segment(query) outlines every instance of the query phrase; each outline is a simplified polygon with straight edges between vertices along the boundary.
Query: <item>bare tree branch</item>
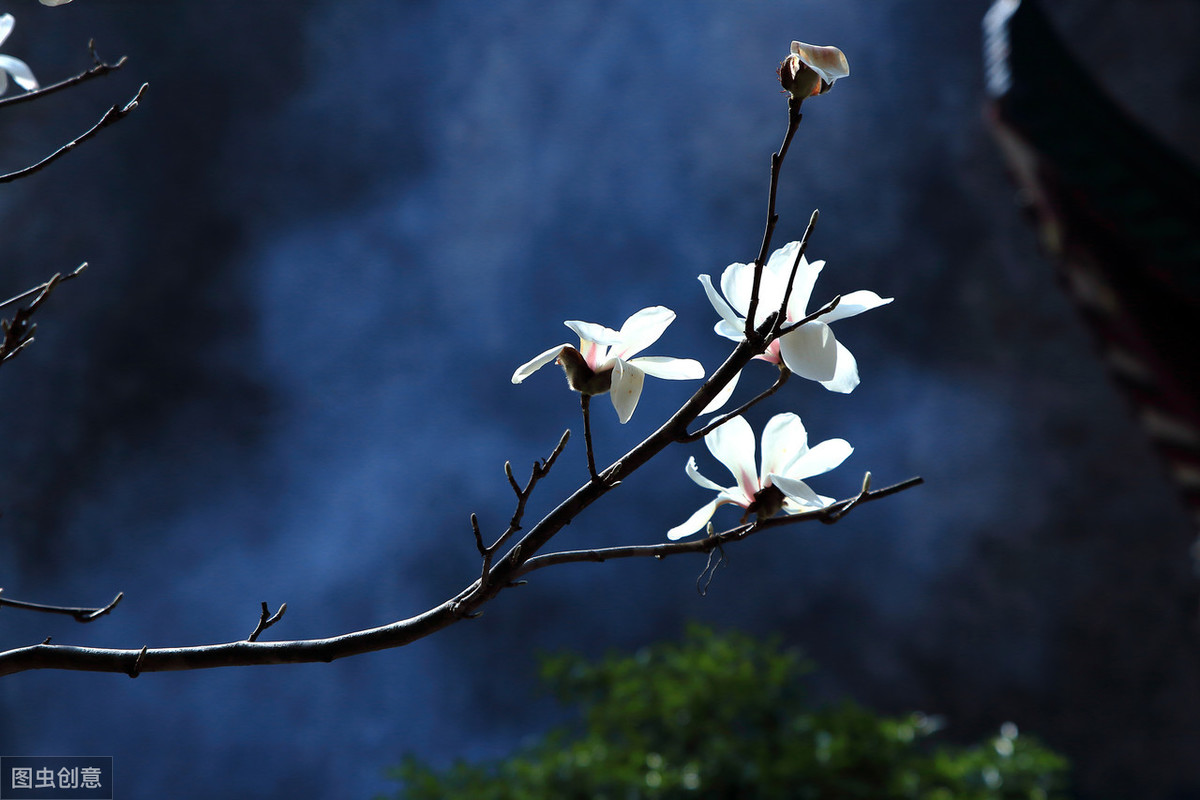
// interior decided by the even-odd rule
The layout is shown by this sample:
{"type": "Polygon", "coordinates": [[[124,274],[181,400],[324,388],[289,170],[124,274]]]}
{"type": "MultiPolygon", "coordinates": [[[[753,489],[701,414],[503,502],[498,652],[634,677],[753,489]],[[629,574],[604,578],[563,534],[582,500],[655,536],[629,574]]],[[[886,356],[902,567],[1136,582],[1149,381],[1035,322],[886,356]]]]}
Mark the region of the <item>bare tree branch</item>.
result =
{"type": "Polygon", "coordinates": [[[88,49],[93,61],[92,67],[72,77],[47,86],[20,94],[0,99],[0,108],[11,106],[39,99],[62,90],[67,89],[94,78],[101,77],[119,69],[126,63],[127,58],[123,56],[114,64],[105,63],[98,56],[95,49],[95,44],[94,40],[89,40],[88,49]]]}
{"type": "Polygon", "coordinates": [[[658,559],[685,553],[706,553],[731,542],[739,541],[762,531],[811,521],[836,522],[853,508],[864,503],[897,493],[923,483],[923,478],[915,477],[879,490],[862,492],[854,497],[834,503],[824,508],[799,514],[752,521],[700,539],[654,544],[554,552],[531,558],[517,571],[517,575],[524,575],[539,569],[560,564],[586,562],[602,562],[619,558],[650,557],[658,559]]]}
{"type": "Polygon", "coordinates": [[[262,633],[280,620],[286,611],[287,607],[287,603],[282,603],[274,615],[270,615],[268,604],[264,601],[261,605],[261,612],[259,621],[255,629],[246,640],[250,642],[255,642],[262,633]]]}
{"type": "MultiPolygon", "coordinates": [[[[80,623],[88,623],[108,614],[119,604],[123,597],[123,592],[118,594],[107,605],[98,608],[80,607],[69,607],[49,605],[9,599],[0,596],[0,607],[6,606],[24,610],[65,615],[70,616],[80,623]]],[[[0,594],[4,590],[0,588],[0,594]]]]}
{"type": "Polygon", "coordinates": [[[776,201],[778,185],[782,164],[802,118],[800,109],[802,100],[789,96],[788,105],[788,122],[783,141],[779,150],[771,155],[771,161],[767,220],[759,253],[755,261],[751,297],[745,325],[745,336],[750,339],[758,306],[762,274],[768,255],[773,234],[779,218],[776,209],[776,201]]]}
{"type": "Polygon", "coordinates": [[[748,410],[775,393],[785,384],[792,374],[790,370],[781,362],[778,366],[780,374],[772,386],[762,392],[733,411],[727,412],[709,421],[698,430],[683,437],[681,441],[686,442],[692,442],[701,439],[708,433],[724,424],[734,417],[744,414],[748,410]]]}
{"type": "MultiPolygon", "coordinates": [[[[752,522],[706,538],[693,541],[584,551],[566,551],[529,559],[505,574],[509,581],[478,592],[479,580],[455,597],[419,615],[385,625],[321,639],[266,642],[247,640],[200,646],[128,649],[81,647],[43,643],[0,653],[0,676],[36,669],[52,669],[124,673],[136,678],[141,673],[289,663],[329,662],[359,654],[404,646],[476,614],[477,609],[522,574],[556,564],[634,557],[662,557],[687,552],[705,552],[764,530],[814,519],[830,518],[840,508],[890,495],[923,482],[917,477],[883,489],[867,492],[815,512],[752,522]]],[[[604,486],[590,481],[583,490],[597,491],[604,486]]]]}
{"type": "Polygon", "coordinates": [[[30,319],[60,283],[78,276],[88,267],[86,261],[68,275],[56,274],[49,280],[1,303],[0,308],[23,300],[36,294],[35,299],[27,306],[18,309],[11,320],[0,320],[0,365],[14,357],[33,341],[33,335],[36,329],[36,323],[31,323],[30,319]]]}
{"type": "Polygon", "coordinates": [[[819,217],[819,210],[814,209],[799,244],[780,305],[775,327],[772,332],[772,338],[778,338],[785,321],[788,307],[793,289],[800,262],[804,258],[810,238],[819,217]]]}
{"type": "Polygon", "coordinates": [[[133,98],[123,106],[115,105],[110,108],[93,127],[74,140],[64,145],[50,155],[35,164],[7,174],[0,175],[0,184],[7,183],[24,178],[39,171],[98,134],[102,130],[118,122],[136,109],[148,88],[148,84],[144,83],[133,98]]]}
{"type": "MultiPolygon", "coordinates": [[[[0,653],[0,676],[35,669],[123,672],[132,677],[148,672],[289,663],[326,662],[367,652],[401,647],[478,614],[483,606],[507,588],[521,584],[522,575],[557,564],[635,557],[662,557],[686,552],[723,553],[722,546],[765,530],[805,521],[835,522],[859,505],[922,483],[919,477],[873,492],[867,475],[859,495],[804,514],[757,520],[693,541],[538,554],[556,534],[640,467],[672,444],[692,441],[778,390],[790,374],[783,368],[776,384],[732,414],[725,414],[693,435],[687,430],[710,403],[754,357],[762,354],[774,339],[836,308],[840,297],[793,325],[784,325],[788,294],[781,309],[771,311],[756,329],[754,325],[763,270],[778,217],[775,208],[780,168],[800,121],[800,101],[794,97],[789,100],[788,128],[779,151],[772,155],[767,224],[755,268],[751,302],[745,325],[745,335],[726,359],[683,405],[649,436],[603,470],[597,472],[591,440],[587,396],[582,399],[589,479],[522,535],[500,558],[496,558],[522,528],[526,505],[538,482],[549,472],[566,445],[570,432],[565,432],[547,460],[536,462],[524,488],[516,480],[510,463],[505,463],[505,474],[517,501],[507,529],[489,546],[485,545],[477,515],[471,514],[472,534],[483,562],[478,578],[455,596],[414,617],[329,638],[263,642],[257,637],[283,615],[285,604],[271,617],[264,602],[258,626],[248,639],[218,644],[179,647],[120,649],[51,645],[49,641],[0,653]]],[[[87,134],[20,175],[35,171],[135,108],[146,87],[123,109],[114,108],[87,134]]],[[[32,307],[39,305],[59,278],[47,283],[32,307]]],[[[806,244],[817,218],[814,212],[803,240],[806,244]]],[[[710,557],[706,573],[715,568],[710,557]]]]}
{"type": "MultiPolygon", "coordinates": [[[[471,524],[477,548],[483,559],[481,576],[474,591],[484,588],[489,584],[491,567],[494,557],[516,532],[520,531],[526,505],[538,482],[548,474],[569,441],[570,431],[566,430],[548,458],[543,461],[534,461],[529,480],[524,488],[520,487],[514,476],[510,462],[505,462],[505,473],[509,483],[516,495],[517,503],[507,528],[492,545],[485,547],[476,514],[471,514],[471,524]]],[[[463,597],[471,593],[470,589],[462,593],[463,597]]]]}

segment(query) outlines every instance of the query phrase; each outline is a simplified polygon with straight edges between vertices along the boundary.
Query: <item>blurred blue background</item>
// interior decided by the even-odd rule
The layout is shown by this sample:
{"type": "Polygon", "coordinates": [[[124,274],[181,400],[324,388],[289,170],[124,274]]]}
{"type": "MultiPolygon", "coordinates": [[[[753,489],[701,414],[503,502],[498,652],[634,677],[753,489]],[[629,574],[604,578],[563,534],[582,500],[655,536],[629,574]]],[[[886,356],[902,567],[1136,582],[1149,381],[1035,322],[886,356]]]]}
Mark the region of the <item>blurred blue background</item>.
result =
{"type": "MultiPolygon", "coordinates": [[[[536,653],[565,645],[595,653],[678,635],[687,619],[783,636],[815,657],[822,695],[946,715],[951,736],[974,737],[1012,720],[1072,756],[1086,796],[1184,797],[1200,790],[1198,607],[1186,517],[1023,220],[985,124],[979,26],[986,2],[828,0],[787,2],[149,2],[83,0],[52,10],[30,1],[3,3],[18,24],[4,47],[49,83],[88,67],[87,39],[109,60],[130,56],[120,73],[0,115],[4,172],[37,160],[150,82],[142,109],[55,165],[0,192],[4,297],[89,261],[87,276],[62,286],[39,316],[38,342],[0,372],[0,584],[13,599],[99,605],[123,589],[120,609],[92,625],[2,610],[0,646],[41,641],[131,647],[220,642],[246,637],[264,600],[290,609],[270,638],[321,637],[411,616],[455,593],[479,572],[467,515],[498,534],[513,510],[502,462],[523,473],[578,421],[578,402],[551,370],[512,387],[514,367],[569,335],[564,318],[618,325],[638,308],[663,303],[680,316],[649,354],[697,357],[711,371],[727,352],[696,276],[756,255],[765,211],[768,159],[783,133],[786,104],[773,75],[792,38],[842,47],[853,74],[809,104],[780,186],[778,245],[799,237],[813,207],[822,215],[808,254],[828,261],[814,299],[867,287],[897,302],[837,327],[859,362],[863,385],[846,397],[796,379],[753,419],[796,410],[815,441],[844,436],[857,450],[841,469],[812,483],[821,493],[847,497],[869,469],[880,486],[920,473],[926,486],[859,509],[838,525],[789,528],[734,547],[704,598],[694,589],[703,559],[577,565],[547,571],[491,604],[482,617],[405,648],[333,663],[141,676],[24,673],[0,680],[0,754],[114,755],[119,797],[366,797],[390,787],[381,771],[409,751],[437,761],[505,753],[557,714],[536,689],[536,653]]],[[[1050,10],[1079,55],[1134,114],[1196,160],[1199,3],[1070,0],[1050,10]]],[[[688,454],[713,478],[721,469],[699,445],[669,451],[561,534],[561,547],[656,541],[709,497],[682,475],[688,454]]],[[[689,384],[649,380],[634,420],[621,427],[605,400],[595,418],[598,458],[606,463],[637,442],[688,395],[689,384]]],[[[543,514],[586,477],[580,437],[532,500],[530,516],[543,514]]],[[[746,394],[770,382],[772,368],[754,364],[741,383],[746,394]]]]}

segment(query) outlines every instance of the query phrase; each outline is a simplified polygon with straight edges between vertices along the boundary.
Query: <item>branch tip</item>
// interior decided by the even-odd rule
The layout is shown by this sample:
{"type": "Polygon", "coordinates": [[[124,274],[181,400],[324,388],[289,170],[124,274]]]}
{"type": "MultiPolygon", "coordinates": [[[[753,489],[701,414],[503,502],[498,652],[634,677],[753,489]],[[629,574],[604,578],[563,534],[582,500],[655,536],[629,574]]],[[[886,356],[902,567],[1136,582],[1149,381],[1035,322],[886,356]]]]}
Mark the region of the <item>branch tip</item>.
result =
{"type": "Polygon", "coordinates": [[[270,614],[267,602],[263,601],[261,605],[260,619],[255,629],[247,639],[248,642],[255,642],[262,633],[280,620],[286,611],[287,607],[286,602],[281,604],[277,612],[273,615],[270,614]]]}

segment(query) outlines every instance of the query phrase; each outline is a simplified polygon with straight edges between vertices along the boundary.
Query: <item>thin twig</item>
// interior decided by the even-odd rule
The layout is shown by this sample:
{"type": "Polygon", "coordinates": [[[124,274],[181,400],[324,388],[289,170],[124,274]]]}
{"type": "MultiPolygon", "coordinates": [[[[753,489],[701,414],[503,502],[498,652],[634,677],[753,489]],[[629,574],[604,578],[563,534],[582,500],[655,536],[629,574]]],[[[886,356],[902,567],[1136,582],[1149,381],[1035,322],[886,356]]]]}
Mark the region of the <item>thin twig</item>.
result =
{"type": "Polygon", "coordinates": [[[812,233],[819,216],[819,210],[814,209],[799,245],[789,276],[785,291],[781,303],[778,316],[770,338],[777,338],[786,318],[788,307],[799,265],[805,254],[812,233]]]}
{"type": "Polygon", "coordinates": [[[72,77],[44,87],[0,100],[0,108],[11,106],[38,99],[81,83],[91,79],[106,75],[122,67],[128,59],[123,55],[115,64],[109,64],[102,61],[95,52],[94,39],[89,41],[88,48],[93,60],[92,67],[72,77]]]}
{"type": "Polygon", "coordinates": [[[133,98],[123,106],[113,105],[93,127],[74,140],[64,145],[50,155],[38,162],[28,167],[0,176],[0,184],[11,182],[26,177],[39,171],[98,134],[101,130],[118,122],[136,109],[148,88],[148,84],[144,83],[133,98]]]}
{"type": "Polygon", "coordinates": [[[52,288],[52,284],[61,283],[78,276],[87,268],[88,263],[83,261],[74,271],[65,275],[57,274],[48,281],[25,291],[0,303],[0,308],[16,303],[20,302],[26,298],[49,288],[52,288]]]}
{"type": "Polygon", "coordinates": [[[549,473],[569,440],[570,434],[569,428],[564,433],[548,458],[543,461],[534,461],[529,480],[524,488],[518,484],[512,471],[511,462],[505,462],[505,474],[517,498],[517,503],[507,529],[489,546],[485,546],[476,514],[472,513],[470,519],[477,548],[482,558],[482,567],[479,581],[459,596],[455,601],[460,605],[475,594],[488,588],[490,584],[490,573],[494,557],[510,538],[514,534],[522,529],[522,521],[527,503],[538,482],[549,473]]]}
{"type": "Polygon", "coordinates": [[[923,483],[923,478],[915,477],[882,489],[862,492],[854,497],[834,503],[824,508],[802,513],[749,522],[710,536],[693,540],[646,545],[622,546],[584,550],[562,551],[540,555],[529,559],[515,572],[518,576],[551,566],[567,563],[600,562],[621,558],[642,557],[662,558],[683,553],[708,553],[720,546],[769,529],[811,521],[838,521],[853,507],[897,493],[923,483]]]}
{"type": "Polygon", "coordinates": [[[769,194],[766,224],[759,253],[754,263],[754,271],[750,303],[746,319],[745,334],[749,339],[754,329],[754,322],[758,305],[762,274],[765,265],[778,218],[776,210],[776,199],[781,167],[791,142],[798,128],[802,118],[800,110],[801,101],[791,96],[788,103],[788,122],[783,141],[779,150],[772,154],[771,161],[769,194]]]}
{"type": "Polygon", "coordinates": [[[505,474],[510,486],[519,499],[521,498],[522,490],[515,478],[510,461],[506,461],[504,465],[505,474]]]}
{"type": "Polygon", "coordinates": [[[787,381],[792,373],[784,364],[779,363],[779,376],[770,388],[765,390],[755,397],[744,403],[736,409],[711,420],[694,433],[688,434],[680,439],[681,442],[692,442],[701,439],[708,433],[724,424],[734,417],[744,414],[749,409],[777,392],[787,381]]]}
{"type": "Polygon", "coordinates": [[[7,606],[26,610],[67,615],[81,623],[88,623],[108,614],[119,604],[123,597],[123,592],[119,592],[107,605],[97,608],[56,606],[9,599],[0,596],[0,607],[7,606]]]}
{"type": "Polygon", "coordinates": [[[871,481],[871,474],[868,470],[864,475],[860,492],[856,497],[850,499],[838,508],[830,512],[823,517],[822,521],[829,524],[835,523],[839,520],[866,498],[870,491],[871,481]]]}
{"type": "Polygon", "coordinates": [[[287,607],[287,603],[282,603],[277,611],[274,615],[270,614],[268,605],[265,601],[261,603],[261,611],[260,618],[256,627],[247,639],[248,642],[255,642],[262,633],[280,620],[286,611],[287,607]]]}
{"type": "Polygon", "coordinates": [[[18,308],[11,321],[7,320],[0,320],[0,364],[7,362],[25,349],[33,340],[33,336],[37,325],[29,320],[61,282],[77,276],[88,266],[85,262],[68,275],[56,274],[43,284],[27,291],[3,303],[0,307],[22,300],[36,293],[36,298],[27,306],[18,308]]]}
{"type": "Polygon", "coordinates": [[[600,480],[596,470],[594,456],[592,437],[590,425],[590,395],[580,392],[580,399],[584,427],[586,456],[589,475],[594,482],[600,480]]]}
{"type": "Polygon", "coordinates": [[[842,295],[837,295],[829,302],[824,306],[796,322],[783,327],[777,332],[776,339],[784,336],[802,326],[817,319],[822,316],[831,312],[841,303],[842,295]]]}
{"type": "Polygon", "coordinates": [[[477,516],[475,513],[471,513],[470,519],[477,549],[482,559],[482,564],[480,578],[480,586],[486,584],[488,574],[490,570],[495,550],[484,545],[482,535],[477,516]]]}

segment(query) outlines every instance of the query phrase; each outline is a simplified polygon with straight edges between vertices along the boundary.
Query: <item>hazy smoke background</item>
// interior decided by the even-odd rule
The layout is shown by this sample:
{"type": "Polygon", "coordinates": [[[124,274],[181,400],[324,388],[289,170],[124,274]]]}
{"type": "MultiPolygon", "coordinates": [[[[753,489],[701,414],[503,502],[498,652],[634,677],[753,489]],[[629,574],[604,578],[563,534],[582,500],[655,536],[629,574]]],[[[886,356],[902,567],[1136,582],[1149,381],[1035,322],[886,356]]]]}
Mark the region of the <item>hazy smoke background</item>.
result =
{"type": "MultiPolygon", "coordinates": [[[[867,287],[898,301],[840,327],[864,380],[849,398],[795,380],[770,410],[798,410],[815,440],[843,435],[857,453],[816,488],[844,497],[868,468],[882,484],[921,473],[927,486],[857,511],[838,526],[799,528],[734,547],[705,599],[693,589],[701,560],[576,566],[547,572],[493,604],[481,618],[404,649],[325,664],[149,676],[21,674],[0,681],[0,754],[114,755],[121,797],[364,797],[387,788],[381,770],[407,751],[442,760],[504,753],[555,714],[535,690],[536,651],[568,645],[594,653],[677,635],[686,619],[785,635],[822,664],[821,691],[895,709],[946,714],[954,736],[977,736],[1011,719],[1073,756],[1084,789],[1150,797],[1199,790],[1197,607],[1186,520],[1020,216],[982,118],[981,2],[346,2],[158,3],[83,0],[52,10],[30,1],[5,3],[18,22],[3,51],[26,60],[46,84],[86,67],[89,36],[105,58],[130,57],[121,73],[0,116],[5,172],[38,159],[150,82],[144,108],[58,164],[0,192],[5,297],[87,259],[88,276],[63,286],[39,316],[38,343],[0,373],[0,583],[10,597],[84,605],[127,592],[119,612],[90,626],[8,611],[0,616],[0,645],[42,641],[131,647],[218,642],[247,636],[263,600],[290,605],[276,637],[326,636],[414,614],[458,591],[478,570],[467,514],[497,531],[512,513],[503,460],[522,473],[578,419],[576,400],[549,371],[513,388],[513,367],[568,335],[563,318],[618,324],[639,307],[665,303],[680,314],[653,353],[699,357],[711,370],[726,352],[696,277],[754,257],[761,234],[769,154],[781,138],[786,106],[772,75],[791,38],[842,46],[854,74],[807,108],[781,187],[778,245],[798,237],[812,207],[823,213],[809,254],[828,260],[817,298],[867,287]]],[[[1052,9],[1078,52],[1134,113],[1197,159],[1200,3],[1074,1],[1052,9]]],[[[656,540],[707,498],[681,474],[691,452],[715,475],[719,469],[700,448],[668,452],[562,535],[562,546],[656,540]]],[[[599,458],[619,456],[686,396],[687,385],[651,381],[629,426],[598,403],[599,458]]],[[[581,442],[573,442],[529,510],[542,513],[584,477],[581,442]]],[[[742,382],[770,381],[762,366],[742,382]]]]}

